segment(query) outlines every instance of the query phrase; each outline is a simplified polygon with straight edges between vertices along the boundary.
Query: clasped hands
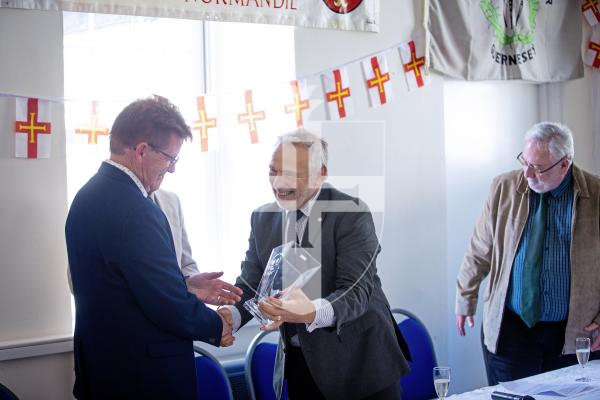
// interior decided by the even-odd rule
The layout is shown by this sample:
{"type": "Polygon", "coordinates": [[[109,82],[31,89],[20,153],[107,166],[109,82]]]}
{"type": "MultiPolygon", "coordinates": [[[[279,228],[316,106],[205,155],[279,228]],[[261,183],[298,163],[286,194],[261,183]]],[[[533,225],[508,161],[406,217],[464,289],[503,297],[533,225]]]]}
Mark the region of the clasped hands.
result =
{"type": "MultiPolygon", "coordinates": [[[[198,273],[191,276],[186,280],[188,291],[192,293],[201,301],[205,303],[218,306],[227,305],[233,305],[241,300],[242,290],[235,286],[219,279],[223,274],[223,272],[206,272],[204,273],[198,273]]],[[[233,336],[233,319],[230,310],[221,307],[218,312],[222,320],[223,327],[221,341],[221,346],[225,347],[233,345],[235,339],[233,336]]]]}
{"type": "MultiPolygon", "coordinates": [[[[259,307],[264,316],[274,322],[259,329],[264,331],[269,331],[279,328],[284,322],[309,324],[314,321],[316,314],[316,310],[314,305],[301,289],[294,289],[286,297],[286,301],[275,297],[269,297],[259,303],[259,307]]],[[[234,342],[233,329],[233,317],[230,309],[225,307],[221,307],[217,310],[223,321],[223,332],[221,340],[221,347],[231,346],[234,342]]]]}

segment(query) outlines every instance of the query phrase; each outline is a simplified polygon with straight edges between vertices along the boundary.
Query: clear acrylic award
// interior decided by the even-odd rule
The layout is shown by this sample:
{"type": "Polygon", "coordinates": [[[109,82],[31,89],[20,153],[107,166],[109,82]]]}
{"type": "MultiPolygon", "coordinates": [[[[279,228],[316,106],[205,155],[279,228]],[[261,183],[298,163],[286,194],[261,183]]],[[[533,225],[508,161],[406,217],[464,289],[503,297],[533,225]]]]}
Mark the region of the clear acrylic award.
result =
{"type": "Polygon", "coordinates": [[[268,262],[261,279],[254,298],[249,300],[244,303],[244,307],[263,325],[268,325],[273,322],[263,315],[259,308],[259,303],[266,300],[269,295],[286,301],[294,290],[302,289],[307,283],[321,267],[320,263],[311,256],[307,251],[302,248],[297,246],[295,242],[289,242],[273,249],[268,262]]]}

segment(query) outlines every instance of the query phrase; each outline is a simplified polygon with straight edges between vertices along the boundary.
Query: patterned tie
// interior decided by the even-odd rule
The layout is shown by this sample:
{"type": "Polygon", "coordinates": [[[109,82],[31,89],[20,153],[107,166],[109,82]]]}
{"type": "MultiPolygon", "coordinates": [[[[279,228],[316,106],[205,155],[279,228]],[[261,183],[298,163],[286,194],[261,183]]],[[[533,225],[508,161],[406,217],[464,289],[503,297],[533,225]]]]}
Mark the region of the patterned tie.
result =
{"type": "Polygon", "coordinates": [[[522,280],[521,307],[521,318],[529,328],[533,327],[539,320],[541,314],[540,297],[540,278],[543,256],[545,235],[546,231],[547,209],[547,193],[541,193],[537,208],[531,222],[527,248],[525,254],[523,265],[522,280]]]}

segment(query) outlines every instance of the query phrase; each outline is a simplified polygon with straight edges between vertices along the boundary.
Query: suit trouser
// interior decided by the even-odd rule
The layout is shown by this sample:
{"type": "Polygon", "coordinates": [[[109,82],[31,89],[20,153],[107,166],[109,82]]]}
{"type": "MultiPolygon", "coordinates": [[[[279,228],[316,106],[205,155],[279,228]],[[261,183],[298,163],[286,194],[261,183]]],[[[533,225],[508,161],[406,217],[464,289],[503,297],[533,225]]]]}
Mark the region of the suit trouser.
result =
{"type": "MultiPolygon", "coordinates": [[[[325,400],[325,398],[319,390],[310,372],[303,356],[302,351],[299,347],[288,345],[286,349],[285,370],[285,376],[287,381],[288,397],[291,400],[325,400]]],[[[400,382],[395,384],[361,400],[402,400],[400,382]]]]}
{"type": "Polygon", "coordinates": [[[575,355],[562,355],[566,325],[566,321],[554,322],[539,322],[530,329],[519,316],[507,308],[505,308],[498,341],[496,354],[489,352],[483,342],[483,331],[481,335],[483,352],[487,375],[489,385],[495,385],[501,382],[510,381],[577,364],[575,355]]]}

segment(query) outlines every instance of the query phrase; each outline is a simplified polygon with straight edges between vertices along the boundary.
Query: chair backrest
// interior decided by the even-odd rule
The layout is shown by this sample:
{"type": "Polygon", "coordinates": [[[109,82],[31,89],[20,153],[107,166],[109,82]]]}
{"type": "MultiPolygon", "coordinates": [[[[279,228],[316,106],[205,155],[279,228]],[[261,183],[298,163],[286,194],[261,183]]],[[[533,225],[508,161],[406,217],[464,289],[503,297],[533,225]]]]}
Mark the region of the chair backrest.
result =
{"type": "Polygon", "coordinates": [[[225,370],[215,357],[206,350],[197,345],[194,345],[194,351],[199,354],[195,359],[198,400],[233,400],[233,392],[225,370]]]}
{"type": "Polygon", "coordinates": [[[403,400],[422,400],[436,398],[436,394],[433,382],[433,369],[437,364],[435,352],[431,338],[424,324],[411,312],[401,309],[393,309],[391,313],[401,315],[407,317],[397,324],[408,345],[413,361],[409,363],[412,371],[401,379],[401,385],[403,389],[403,400]]]}
{"type": "Polygon", "coordinates": [[[18,400],[18,397],[9,389],[5,386],[1,384],[0,385],[0,400],[18,400]]]}
{"type": "MultiPolygon", "coordinates": [[[[277,347],[277,343],[266,342],[262,342],[265,336],[271,333],[279,333],[276,331],[266,331],[258,333],[251,343],[246,353],[245,364],[245,371],[247,386],[251,396],[252,400],[275,400],[276,396],[273,387],[273,374],[277,347]]],[[[283,391],[281,400],[287,400],[287,383],[284,381],[283,391]]]]}

